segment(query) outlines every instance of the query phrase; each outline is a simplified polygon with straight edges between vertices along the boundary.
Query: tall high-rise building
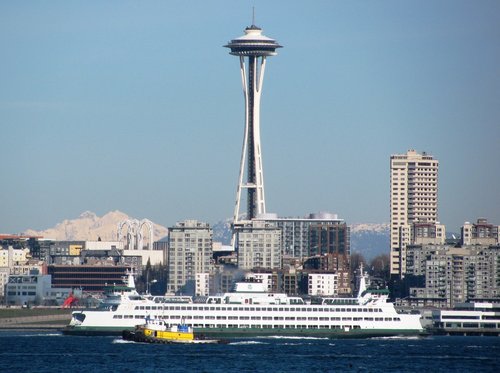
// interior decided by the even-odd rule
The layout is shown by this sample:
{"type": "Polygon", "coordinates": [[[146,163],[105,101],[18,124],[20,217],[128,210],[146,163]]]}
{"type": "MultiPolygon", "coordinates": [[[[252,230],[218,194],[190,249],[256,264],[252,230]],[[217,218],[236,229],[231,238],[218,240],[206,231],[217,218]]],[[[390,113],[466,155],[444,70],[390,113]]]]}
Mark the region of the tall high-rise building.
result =
{"type": "Polygon", "coordinates": [[[265,203],[263,169],[260,136],[260,105],[264,74],[267,57],[276,55],[276,49],[281,47],[276,41],[263,35],[259,27],[253,25],[245,29],[245,35],[230,41],[225,47],[232,49],[230,54],[239,57],[245,103],[245,129],[235,206],[233,222],[234,226],[240,224],[240,207],[243,189],[247,189],[247,206],[246,221],[252,220],[258,215],[266,212],[265,203]],[[245,168],[247,179],[244,183],[245,168]]]}
{"type": "Polygon", "coordinates": [[[257,220],[253,220],[242,225],[235,230],[236,234],[236,240],[238,244],[238,250],[237,255],[238,259],[238,268],[247,270],[255,268],[280,269],[282,265],[282,252],[281,231],[275,223],[257,220]]]}
{"type": "Polygon", "coordinates": [[[403,276],[404,272],[406,256],[406,245],[410,242],[406,242],[404,231],[412,224],[418,222],[436,223],[438,218],[438,168],[439,162],[430,155],[425,153],[419,154],[414,150],[410,150],[405,154],[391,155],[390,160],[390,248],[391,252],[390,265],[391,275],[403,276]]]}
{"type": "MultiPolygon", "coordinates": [[[[335,227],[341,226],[346,227],[346,223],[335,214],[323,212],[312,213],[305,217],[291,217],[285,218],[279,217],[275,214],[266,213],[261,215],[256,219],[275,223],[282,233],[283,255],[287,257],[305,258],[314,255],[324,253],[321,249],[314,247],[315,243],[311,243],[311,238],[312,226],[315,229],[320,229],[328,226],[335,227]]],[[[345,252],[349,252],[349,232],[347,226],[347,233],[344,237],[343,243],[345,242],[348,247],[345,252]]]]}
{"type": "Polygon", "coordinates": [[[209,224],[192,220],[179,222],[173,227],[168,228],[169,233],[168,264],[167,292],[175,293],[180,291],[185,294],[195,295],[195,286],[196,274],[210,272],[212,269],[212,237],[213,233],[209,224]]]}

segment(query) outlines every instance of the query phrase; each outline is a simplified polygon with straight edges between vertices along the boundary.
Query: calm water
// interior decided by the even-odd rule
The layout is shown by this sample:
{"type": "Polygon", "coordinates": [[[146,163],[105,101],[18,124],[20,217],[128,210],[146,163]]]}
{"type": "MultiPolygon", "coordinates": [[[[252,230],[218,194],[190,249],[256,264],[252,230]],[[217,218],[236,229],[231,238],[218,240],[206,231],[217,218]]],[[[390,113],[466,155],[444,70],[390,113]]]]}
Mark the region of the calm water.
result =
{"type": "Polygon", "coordinates": [[[0,371],[11,372],[157,372],[161,371],[178,372],[186,371],[207,372],[332,372],[336,371],[357,372],[449,372],[500,372],[500,337],[456,337],[388,338],[345,340],[336,340],[305,338],[275,338],[236,340],[226,345],[154,345],[126,342],[114,337],[84,337],[64,336],[56,332],[2,331],[0,335],[0,371]]]}

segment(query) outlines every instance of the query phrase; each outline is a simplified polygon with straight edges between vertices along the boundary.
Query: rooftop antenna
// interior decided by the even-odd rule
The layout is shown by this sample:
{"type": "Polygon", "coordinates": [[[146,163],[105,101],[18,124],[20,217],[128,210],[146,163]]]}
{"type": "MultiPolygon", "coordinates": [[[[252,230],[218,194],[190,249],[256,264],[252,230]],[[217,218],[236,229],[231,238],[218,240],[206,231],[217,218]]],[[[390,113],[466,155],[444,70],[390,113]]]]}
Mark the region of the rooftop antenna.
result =
{"type": "Polygon", "coordinates": [[[252,25],[255,26],[255,8],[253,5],[252,10],[252,25]]]}

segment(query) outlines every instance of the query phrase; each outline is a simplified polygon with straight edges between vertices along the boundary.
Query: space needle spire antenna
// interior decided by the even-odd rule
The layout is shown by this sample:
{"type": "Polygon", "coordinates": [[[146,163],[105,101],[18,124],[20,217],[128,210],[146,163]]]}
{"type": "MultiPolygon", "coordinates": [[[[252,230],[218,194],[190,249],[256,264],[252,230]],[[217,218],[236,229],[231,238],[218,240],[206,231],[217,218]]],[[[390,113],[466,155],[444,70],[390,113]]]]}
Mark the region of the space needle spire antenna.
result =
{"type": "Polygon", "coordinates": [[[240,68],[245,104],[245,127],[239,176],[233,220],[233,227],[240,224],[240,208],[242,197],[242,189],[246,190],[247,213],[244,220],[248,221],[266,212],[265,203],[263,168],[260,134],[260,106],[263,81],[267,57],[277,55],[276,49],[282,47],[274,39],[264,36],[261,29],[255,25],[255,14],[253,10],[253,24],[244,30],[245,34],[238,38],[231,40],[225,47],[230,48],[230,54],[239,57],[240,63],[240,68]],[[246,181],[243,180],[246,170],[246,181]]]}

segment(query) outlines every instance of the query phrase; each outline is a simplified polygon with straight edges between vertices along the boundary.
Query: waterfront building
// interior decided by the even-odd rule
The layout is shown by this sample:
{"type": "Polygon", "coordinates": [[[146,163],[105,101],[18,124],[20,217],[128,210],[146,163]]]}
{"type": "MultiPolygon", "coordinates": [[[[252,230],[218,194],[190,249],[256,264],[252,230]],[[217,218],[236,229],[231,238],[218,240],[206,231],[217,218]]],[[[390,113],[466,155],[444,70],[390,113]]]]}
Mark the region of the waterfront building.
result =
{"type": "Polygon", "coordinates": [[[214,277],[210,275],[210,273],[206,272],[208,273],[196,273],[195,278],[195,295],[198,296],[207,296],[211,294],[211,289],[213,289],[213,281],[214,277]]]}
{"type": "Polygon", "coordinates": [[[407,241],[402,240],[406,237],[401,231],[408,230],[410,224],[417,222],[436,223],[438,218],[438,170],[439,162],[426,152],[420,154],[413,150],[409,150],[406,154],[391,155],[390,160],[390,274],[404,277],[407,241]]]}
{"type": "Polygon", "coordinates": [[[334,273],[309,273],[308,277],[308,281],[309,287],[308,295],[313,296],[338,296],[338,274],[334,273]]]}
{"type": "Polygon", "coordinates": [[[496,245],[500,244],[500,226],[488,223],[487,219],[479,218],[476,223],[465,222],[461,229],[461,241],[462,245],[496,245]]]}
{"type": "MultiPolygon", "coordinates": [[[[242,191],[246,189],[247,210],[245,220],[249,221],[257,217],[257,215],[266,213],[262,153],[260,135],[260,103],[267,57],[276,55],[276,49],[282,47],[276,41],[263,35],[262,29],[253,24],[245,29],[245,35],[230,41],[225,47],[230,48],[230,54],[239,57],[245,103],[245,128],[235,206],[233,218],[233,226],[236,227],[241,224],[240,206],[242,202],[242,191]],[[246,172],[246,181],[243,180],[246,172]]],[[[235,238],[233,233],[233,244],[235,238]]]]}
{"type": "Polygon", "coordinates": [[[251,220],[253,221],[243,223],[235,227],[235,239],[237,250],[237,256],[238,268],[244,270],[250,270],[254,268],[259,268],[278,269],[282,267],[282,256],[281,231],[274,223],[260,220],[251,220]]]}
{"type": "Polygon", "coordinates": [[[32,271],[32,273],[25,275],[9,275],[8,282],[5,287],[6,291],[5,301],[7,305],[61,305],[72,291],[72,288],[53,288],[51,282],[51,275],[40,274],[38,271],[32,271]]]}
{"type": "Polygon", "coordinates": [[[209,224],[193,220],[186,220],[179,222],[174,226],[169,228],[168,244],[168,260],[167,293],[174,293],[181,292],[184,294],[189,294],[194,295],[196,288],[196,273],[212,272],[213,262],[212,240],[213,232],[209,224]]]}
{"type": "Polygon", "coordinates": [[[333,253],[327,253],[329,254],[317,255],[309,258],[305,260],[303,265],[304,271],[311,273],[334,273],[337,275],[338,293],[343,296],[349,295],[352,293],[349,264],[346,260],[346,256],[333,253]]]}

